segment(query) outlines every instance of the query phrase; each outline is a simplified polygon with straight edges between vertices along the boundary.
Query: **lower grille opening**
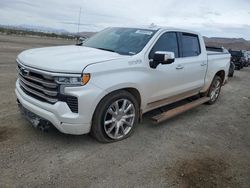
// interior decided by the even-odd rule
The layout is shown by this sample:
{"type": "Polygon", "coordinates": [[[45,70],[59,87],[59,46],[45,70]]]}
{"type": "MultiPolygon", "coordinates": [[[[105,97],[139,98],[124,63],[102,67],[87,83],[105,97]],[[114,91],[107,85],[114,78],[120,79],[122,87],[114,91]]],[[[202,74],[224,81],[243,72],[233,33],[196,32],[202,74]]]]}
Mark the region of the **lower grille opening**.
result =
{"type": "MultiPolygon", "coordinates": [[[[65,102],[66,102],[70,109],[73,113],[78,113],[78,98],[73,96],[66,96],[62,95],[60,96],[59,94],[59,100],[65,102]]],[[[20,86],[22,90],[23,91],[28,95],[38,100],[43,102],[47,102],[47,103],[49,102],[40,97],[31,93],[23,88],[20,84],[20,86]]],[[[52,104],[54,103],[49,103],[52,104]]]]}
{"type": "Polygon", "coordinates": [[[65,101],[71,110],[72,112],[77,113],[78,113],[78,98],[76,97],[71,96],[67,96],[65,101]]]}

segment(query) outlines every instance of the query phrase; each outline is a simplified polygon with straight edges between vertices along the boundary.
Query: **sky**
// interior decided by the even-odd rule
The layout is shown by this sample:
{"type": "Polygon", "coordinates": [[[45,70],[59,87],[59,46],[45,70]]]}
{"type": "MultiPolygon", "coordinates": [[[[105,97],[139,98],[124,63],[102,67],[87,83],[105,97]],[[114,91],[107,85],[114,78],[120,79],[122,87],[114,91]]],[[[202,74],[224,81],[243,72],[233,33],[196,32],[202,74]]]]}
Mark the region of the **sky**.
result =
{"type": "Polygon", "coordinates": [[[245,38],[250,41],[250,0],[173,0],[85,0],[0,0],[0,24],[5,25],[27,25],[49,27],[56,29],[64,29],[71,32],[78,32],[77,26],[80,9],[81,7],[80,26],[80,31],[98,31],[111,26],[137,26],[141,25],[146,26],[152,23],[161,26],[181,28],[198,31],[204,36],[213,37],[245,38]]]}

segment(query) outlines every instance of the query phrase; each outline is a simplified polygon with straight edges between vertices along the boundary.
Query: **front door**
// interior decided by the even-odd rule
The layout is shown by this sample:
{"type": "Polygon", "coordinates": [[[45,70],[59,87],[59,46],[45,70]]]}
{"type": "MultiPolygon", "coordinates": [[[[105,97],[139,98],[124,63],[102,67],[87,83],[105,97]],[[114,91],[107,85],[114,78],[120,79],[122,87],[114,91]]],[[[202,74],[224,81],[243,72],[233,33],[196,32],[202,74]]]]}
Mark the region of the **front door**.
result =
{"type": "Polygon", "coordinates": [[[149,60],[152,60],[155,52],[158,51],[167,51],[174,52],[175,56],[175,60],[172,64],[168,64],[164,65],[163,64],[159,64],[156,69],[150,69],[151,81],[151,87],[149,102],[152,102],[164,99],[177,94],[180,93],[181,88],[183,84],[183,80],[182,73],[183,71],[179,64],[180,60],[180,53],[178,41],[177,34],[176,32],[167,32],[163,34],[162,34],[153,47],[149,54],[149,60]]]}

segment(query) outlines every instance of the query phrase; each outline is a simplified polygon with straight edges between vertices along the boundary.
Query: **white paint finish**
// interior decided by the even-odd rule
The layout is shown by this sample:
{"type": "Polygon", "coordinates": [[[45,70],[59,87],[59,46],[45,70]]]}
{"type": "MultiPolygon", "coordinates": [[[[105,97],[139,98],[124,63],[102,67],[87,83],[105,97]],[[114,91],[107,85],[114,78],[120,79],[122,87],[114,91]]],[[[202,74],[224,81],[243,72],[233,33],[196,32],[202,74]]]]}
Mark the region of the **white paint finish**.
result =
{"type": "Polygon", "coordinates": [[[36,68],[47,71],[55,72],[70,73],[81,73],[84,67],[92,63],[96,63],[118,59],[125,59],[127,56],[122,56],[118,54],[93,48],[84,47],[82,46],[71,45],[69,46],[63,46],[53,47],[39,48],[27,50],[18,55],[18,60],[20,60],[24,65],[36,68]]]}
{"type": "MultiPolygon", "coordinates": [[[[218,53],[211,55],[207,54],[202,36],[198,33],[179,29],[163,28],[157,28],[159,29],[141,52],[133,56],[123,56],[112,52],[108,52],[79,46],[70,46],[43,48],[25,51],[18,56],[19,60],[24,64],[31,67],[48,71],[70,73],[81,73],[81,71],[91,74],[91,79],[87,85],[80,87],[69,87],[65,89],[65,93],[78,97],[79,103],[79,112],[77,115],[73,113],[61,101],[53,105],[48,105],[41,102],[26,95],[22,92],[19,92],[18,97],[25,103],[27,102],[31,104],[29,110],[33,111],[39,114],[39,109],[48,111],[56,116],[56,122],[66,122],[68,127],[61,131],[70,134],[85,134],[86,130],[90,130],[92,117],[97,105],[104,96],[113,91],[125,88],[134,88],[141,94],[141,108],[143,113],[150,109],[148,103],[167,98],[191,91],[203,92],[207,90],[217,72],[223,70],[227,76],[230,62],[230,55],[218,53]],[[166,65],[161,64],[155,69],[149,68],[149,62],[148,55],[153,45],[162,34],[169,31],[176,31],[193,33],[199,36],[201,47],[201,55],[194,57],[180,58],[176,58],[174,63],[166,65]],[[70,124],[75,124],[79,125],[81,122],[84,129],[71,127],[70,129],[70,124]],[[177,67],[184,67],[179,69],[177,67]],[[36,108],[33,110],[32,106],[36,108]]],[[[46,113],[41,113],[43,118],[48,119],[52,116],[47,117],[46,113]]]]}

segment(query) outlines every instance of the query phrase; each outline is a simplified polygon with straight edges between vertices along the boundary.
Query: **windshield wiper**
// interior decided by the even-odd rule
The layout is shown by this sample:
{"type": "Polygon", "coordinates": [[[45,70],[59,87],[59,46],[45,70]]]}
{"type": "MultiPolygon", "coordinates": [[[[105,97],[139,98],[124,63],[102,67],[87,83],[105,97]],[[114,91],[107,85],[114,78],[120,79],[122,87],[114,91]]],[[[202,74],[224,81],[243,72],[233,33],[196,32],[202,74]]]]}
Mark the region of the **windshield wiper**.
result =
{"type": "Polygon", "coordinates": [[[100,48],[96,48],[98,49],[108,51],[118,53],[115,51],[110,49],[100,48]]]}

